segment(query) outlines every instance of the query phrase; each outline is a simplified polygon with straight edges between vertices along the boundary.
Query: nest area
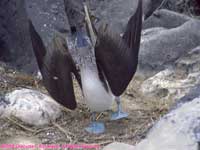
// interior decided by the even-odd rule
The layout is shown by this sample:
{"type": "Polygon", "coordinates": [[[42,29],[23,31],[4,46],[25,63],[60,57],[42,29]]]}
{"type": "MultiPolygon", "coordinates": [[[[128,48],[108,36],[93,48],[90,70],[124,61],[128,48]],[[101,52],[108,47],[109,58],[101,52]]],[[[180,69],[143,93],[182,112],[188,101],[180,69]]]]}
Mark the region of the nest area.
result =
{"type": "MultiPolygon", "coordinates": [[[[171,100],[167,101],[160,101],[158,97],[154,97],[148,98],[142,95],[138,90],[141,84],[144,79],[139,77],[135,77],[122,97],[124,109],[129,113],[129,117],[126,119],[115,121],[110,121],[109,116],[109,112],[105,112],[99,115],[98,120],[105,122],[106,127],[106,131],[104,134],[96,135],[92,135],[85,132],[84,128],[89,124],[90,120],[90,113],[87,107],[83,102],[83,98],[78,84],[74,81],[75,92],[78,102],[78,107],[75,111],[71,111],[64,109],[61,117],[54,122],[48,125],[40,127],[31,126],[26,124],[18,119],[14,117],[0,119],[0,141],[4,141],[15,136],[35,137],[40,139],[43,144],[62,144],[71,143],[78,144],[82,143],[93,144],[99,144],[102,146],[111,143],[115,141],[122,142],[130,144],[135,144],[145,137],[147,132],[157,120],[167,112],[172,102],[171,100]]],[[[31,76],[15,71],[15,70],[3,68],[4,69],[0,69],[0,90],[3,94],[13,90],[21,87],[26,88],[31,88],[36,89],[43,92],[46,92],[41,82],[31,76]]]]}
{"type": "MultiPolygon", "coordinates": [[[[83,102],[83,98],[79,87],[76,82],[74,82],[75,92],[78,102],[78,108],[74,111],[70,111],[63,108],[62,115],[60,118],[48,125],[40,127],[32,126],[26,124],[20,120],[14,117],[6,118],[0,118],[0,145],[1,142],[16,136],[29,137],[35,137],[41,140],[42,144],[52,144],[77,143],[99,144],[102,146],[111,143],[115,141],[122,142],[134,145],[146,136],[147,132],[160,117],[167,113],[170,107],[173,103],[173,100],[169,99],[165,101],[161,101],[159,97],[147,97],[139,91],[141,83],[145,80],[143,78],[136,76],[129,85],[128,89],[125,92],[122,97],[123,101],[123,106],[125,110],[129,113],[129,118],[117,121],[109,121],[109,113],[105,112],[99,115],[98,119],[105,122],[106,128],[106,133],[99,135],[95,135],[89,134],[83,130],[88,124],[90,120],[90,113],[87,107],[83,102]]],[[[45,89],[42,84],[42,82],[32,76],[21,73],[13,69],[4,66],[3,68],[0,63],[0,96],[13,90],[20,88],[25,88],[36,89],[43,92],[47,93],[45,89]]],[[[197,0],[177,0],[175,5],[168,0],[165,8],[171,9],[188,15],[194,17],[199,18],[200,12],[200,8],[197,4],[197,0]]]]}

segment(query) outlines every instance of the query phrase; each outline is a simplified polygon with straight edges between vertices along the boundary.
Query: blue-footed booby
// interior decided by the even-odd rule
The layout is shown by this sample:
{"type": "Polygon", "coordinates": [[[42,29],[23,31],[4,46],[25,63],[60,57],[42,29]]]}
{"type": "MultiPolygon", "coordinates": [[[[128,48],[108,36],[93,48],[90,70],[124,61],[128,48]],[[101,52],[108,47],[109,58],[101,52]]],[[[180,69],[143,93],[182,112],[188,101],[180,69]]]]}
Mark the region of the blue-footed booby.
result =
{"type": "MultiPolygon", "coordinates": [[[[33,49],[42,75],[45,87],[51,96],[58,102],[64,106],[72,110],[76,108],[77,104],[75,98],[72,79],[72,74],[74,74],[82,90],[85,101],[87,105],[93,113],[92,122],[85,130],[91,133],[103,133],[105,128],[103,123],[95,121],[95,112],[100,112],[110,110],[113,102],[115,98],[119,110],[111,115],[111,119],[114,120],[120,119],[128,116],[128,114],[122,111],[120,97],[127,87],[134,75],[137,68],[141,34],[142,22],[142,0],[138,0],[137,8],[135,12],[128,22],[126,30],[122,37],[114,32],[107,26],[102,26],[98,31],[94,30],[92,34],[96,36],[96,40],[92,39],[91,36],[92,32],[90,27],[85,19],[85,13],[77,11],[76,1],[72,0],[65,0],[65,8],[71,30],[69,34],[67,34],[66,38],[55,38],[52,46],[48,49],[45,47],[41,38],[30,21],[30,31],[33,49]]],[[[84,5],[81,5],[80,9],[84,11],[84,5]]],[[[95,29],[92,23],[91,26],[95,29]]]]}

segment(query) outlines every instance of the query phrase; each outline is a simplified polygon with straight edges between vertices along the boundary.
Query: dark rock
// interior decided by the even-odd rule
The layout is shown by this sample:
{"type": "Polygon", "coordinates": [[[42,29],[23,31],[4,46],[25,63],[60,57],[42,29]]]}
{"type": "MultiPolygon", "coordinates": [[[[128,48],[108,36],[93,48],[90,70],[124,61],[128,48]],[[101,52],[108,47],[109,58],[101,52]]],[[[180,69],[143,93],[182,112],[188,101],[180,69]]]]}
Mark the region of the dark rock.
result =
{"type": "Polygon", "coordinates": [[[167,0],[163,6],[162,8],[165,8],[169,10],[175,11],[180,13],[187,14],[187,15],[192,17],[199,16],[200,14],[200,7],[198,6],[199,0],[167,0]]]}
{"type": "Polygon", "coordinates": [[[143,0],[143,4],[144,2],[143,6],[143,10],[145,18],[143,19],[146,19],[152,15],[154,11],[160,7],[161,4],[162,6],[162,2],[165,0],[143,0]]]}
{"type": "Polygon", "coordinates": [[[162,10],[158,10],[153,13],[153,15],[146,20],[143,25],[143,29],[151,28],[156,27],[162,27],[170,29],[171,28],[175,28],[183,24],[189,20],[191,19],[191,18],[185,15],[171,11],[164,9],[160,9],[162,10]]]}
{"type": "Polygon", "coordinates": [[[46,46],[48,46],[50,42],[51,42],[55,32],[62,31],[69,31],[69,28],[67,16],[66,17],[64,6],[64,1],[62,0],[27,0],[26,3],[26,7],[28,14],[28,16],[32,21],[35,27],[42,38],[46,46]]]}
{"type": "Polygon", "coordinates": [[[4,96],[0,96],[0,117],[2,115],[6,107],[9,103],[10,102],[6,101],[4,96]]]}
{"type": "Polygon", "coordinates": [[[126,26],[127,23],[129,19],[134,13],[137,7],[138,1],[139,0],[126,0],[126,2],[123,0],[109,0],[97,1],[99,0],[92,1],[90,0],[89,3],[90,9],[92,10],[92,14],[97,18],[97,26],[103,22],[106,23],[108,23],[112,28],[120,33],[121,33],[125,30],[126,26]]]}
{"type": "Polygon", "coordinates": [[[28,19],[31,19],[37,30],[42,37],[45,44],[48,46],[52,39],[56,30],[66,31],[68,27],[67,19],[65,14],[64,7],[64,2],[61,0],[26,0],[26,5],[24,0],[17,1],[15,0],[2,0],[0,3],[0,61],[6,62],[20,70],[24,71],[28,73],[35,73],[38,69],[35,59],[33,51],[28,27],[28,19]],[[28,12],[29,16],[27,16],[26,7],[28,12]]]}
{"type": "MultiPolygon", "coordinates": [[[[103,1],[96,0],[90,1],[92,0],[88,0],[88,4],[89,4],[91,11],[92,9],[92,13],[96,18],[97,16],[97,27],[98,25],[98,24],[103,22],[107,23],[112,26],[111,27],[119,32],[123,32],[129,19],[134,13],[136,9],[138,1],[139,0],[125,0],[127,1],[121,0],[101,0],[103,1]]],[[[163,0],[143,0],[143,12],[146,20],[158,7],[159,7],[163,0]]]]}
{"type": "Polygon", "coordinates": [[[174,62],[181,56],[186,53],[190,50],[198,46],[200,42],[200,30],[199,32],[200,25],[200,21],[196,20],[191,20],[178,27],[166,30],[167,29],[161,29],[160,32],[154,32],[155,34],[151,32],[149,32],[153,34],[143,34],[142,39],[139,57],[139,69],[142,70],[161,70],[165,69],[165,65],[173,65],[174,62]]]}
{"type": "Polygon", "coordinates": [[[35,64],[36,64],[33,56],[32,47],[30,40],[29,32],[28,27],[28,19],[26,13],[24,4],[24,0],[17,1],[15,0],[1,0],[0,3],[0,61],[4,61],[9,63],[14,66],[23,70],[30,73],[34,71],[37,68],[35,64]]]}
{"type": "Polygon", "coordinates": [[[70,27],[74,27],[76,26],[77,28],[77,25],[81,25],[85,20],[85,16],[84,13],[85,15],[83,4],[83,0],[64,0],[65,9],[66,13],[69,16],[67,16],[69,20],[70,27]]]}

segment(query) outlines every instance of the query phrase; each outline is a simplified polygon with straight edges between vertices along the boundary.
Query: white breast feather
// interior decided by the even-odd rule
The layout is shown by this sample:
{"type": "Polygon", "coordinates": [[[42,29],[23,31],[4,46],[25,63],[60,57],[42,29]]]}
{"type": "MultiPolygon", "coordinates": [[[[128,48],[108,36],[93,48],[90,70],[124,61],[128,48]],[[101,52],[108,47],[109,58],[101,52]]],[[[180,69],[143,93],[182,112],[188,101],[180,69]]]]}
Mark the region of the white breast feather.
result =
{"type": "Polygon", "coordinates": [[[107,92],[103,86],[103,85],[98,76],[97,72],[93,71],[92,71],[89,69],[83,68],[85,69],[81,69],[81,77],[82,87],[86,103],[91,110],[92,111],[99,112],[107,110],[109,110],[111,107],[114,99],[112,94],[107,92]]]}

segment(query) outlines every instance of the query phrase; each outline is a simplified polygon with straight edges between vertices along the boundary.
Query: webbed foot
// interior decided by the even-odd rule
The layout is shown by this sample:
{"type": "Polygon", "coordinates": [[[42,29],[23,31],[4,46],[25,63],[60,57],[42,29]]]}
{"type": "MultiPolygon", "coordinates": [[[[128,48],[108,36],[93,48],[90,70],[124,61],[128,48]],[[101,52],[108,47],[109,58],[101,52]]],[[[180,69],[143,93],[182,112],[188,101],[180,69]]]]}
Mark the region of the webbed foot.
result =
{"type": "Polygon", "coordinates": [[[105,128],[104,123],[98,122],[91,122],[88,127],[85,128],[86,131],[93,134],[100,134],[105,132],[105,128]]]}

